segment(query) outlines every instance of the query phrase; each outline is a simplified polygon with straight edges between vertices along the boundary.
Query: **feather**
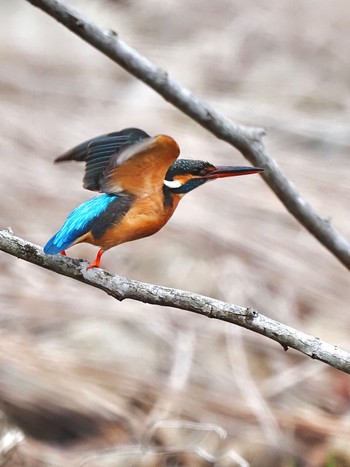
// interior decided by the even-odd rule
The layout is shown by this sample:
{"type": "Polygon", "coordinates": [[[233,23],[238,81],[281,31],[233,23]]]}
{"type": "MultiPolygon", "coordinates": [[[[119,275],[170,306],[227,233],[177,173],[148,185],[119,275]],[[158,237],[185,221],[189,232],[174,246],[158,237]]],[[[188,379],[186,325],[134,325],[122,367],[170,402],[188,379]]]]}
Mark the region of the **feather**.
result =
{"type": "Polygon", "coordinates": [[[94,138],[84,142],[63,154],[55,160],[56,163],[75,160],[75,161],[86,162],[85,172],[83,182],[84,188],[93,191],[101,191],[100,183],[106,168],[112,156],[117,158],[122,149],[149,137],[148,133],[136,128],[127,128],[117,132],[111,133],[94,138]]]}
{"type": "Polygon", "coordinates": [[[85,234],[91,229],[91,225],[100,215],[106,211],[109,205],[117,199],[117,196],[108,194],[104,194],[93,198],[83,203],[72,211],[61,228],[47,243],[44,248],[44,252],[48,254],[56,254],[66,249],[75,243],[85,234]]]}
{"type": "Polygon", "coordinates": [[[159,135],[154,137],[145,138],[141,141],[123,148],[120,153],[111,157],[103,175],[99,182],[101,190],[106,193],[114,193],[127,192],[137,196],[143,197],[162,190],[166,173],[171,165],[179,156],[180,150],[174,139],[169,136],[163,135],[159,135]]]}

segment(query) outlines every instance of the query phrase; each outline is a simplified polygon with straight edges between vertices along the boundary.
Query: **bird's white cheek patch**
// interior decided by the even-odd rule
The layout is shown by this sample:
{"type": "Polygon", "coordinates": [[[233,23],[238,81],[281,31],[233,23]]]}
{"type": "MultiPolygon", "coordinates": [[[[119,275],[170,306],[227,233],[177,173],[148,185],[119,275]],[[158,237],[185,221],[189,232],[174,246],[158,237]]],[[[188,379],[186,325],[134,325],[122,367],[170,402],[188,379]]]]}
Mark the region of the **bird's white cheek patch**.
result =
{"type": "Polygon", "coordinates": [[[178,188],[182,186],[182,183],[178,180],[174,180],[170,181],[165,179],[163,184],[170,188],[178,188]]]}

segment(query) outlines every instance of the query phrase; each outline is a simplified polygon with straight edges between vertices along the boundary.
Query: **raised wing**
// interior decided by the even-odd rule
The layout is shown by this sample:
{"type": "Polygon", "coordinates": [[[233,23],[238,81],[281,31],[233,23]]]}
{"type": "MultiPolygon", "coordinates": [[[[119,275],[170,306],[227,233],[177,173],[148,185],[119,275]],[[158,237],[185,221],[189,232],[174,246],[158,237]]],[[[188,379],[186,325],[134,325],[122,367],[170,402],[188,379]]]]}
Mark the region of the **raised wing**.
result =
{"type": "Polygon", "coordinates": [[[55,160],[56,163],[67,161],[77,161],[86,162],[83,184],[84,188],[93,191],[103,191],[101,188],[101,181],[103,178],[106,169],[113,155],[113,160],[117,160],[120,153],[125,148],[141,141],[146,138],[150,138],[148,134],[142,130],[135,128],[127,128],[118,132],[114,132],[91,139],[73,148],[62,155],[55,160]]]}
{"type": "Polygon", "coordinates": [[[159,136],[146,138],[140,142],[124,148],[117,154],[111,157],[103,177],[100,181],[101,190],[106,193],[118,193],[125,191],[137,196],[142,197],[162,189],[166,173],[171,164],[178,158],[180,151],[178,146],[174,139],[165,135],[157,135],[159,136]]]}

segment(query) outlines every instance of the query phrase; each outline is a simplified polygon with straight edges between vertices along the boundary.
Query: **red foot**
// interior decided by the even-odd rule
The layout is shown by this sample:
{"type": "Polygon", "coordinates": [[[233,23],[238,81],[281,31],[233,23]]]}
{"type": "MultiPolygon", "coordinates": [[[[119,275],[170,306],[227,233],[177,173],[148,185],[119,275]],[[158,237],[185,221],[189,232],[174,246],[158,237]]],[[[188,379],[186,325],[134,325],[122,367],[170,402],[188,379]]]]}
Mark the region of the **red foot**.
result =
{"type": "Polygon", "coordinates": [[[100,249],[97,254],[95,261],[91,263],[91,264],[87,266],[87,270],[93,268],[97,267],[100,268],[100,261],[101,257],[104,252],[102,249],[100,249]]]}
{"type": "Polygon", "coordinates": [[[66,251],[64,250],[59,253],[62,255],[67,256],[66,253],[66,251]]]}

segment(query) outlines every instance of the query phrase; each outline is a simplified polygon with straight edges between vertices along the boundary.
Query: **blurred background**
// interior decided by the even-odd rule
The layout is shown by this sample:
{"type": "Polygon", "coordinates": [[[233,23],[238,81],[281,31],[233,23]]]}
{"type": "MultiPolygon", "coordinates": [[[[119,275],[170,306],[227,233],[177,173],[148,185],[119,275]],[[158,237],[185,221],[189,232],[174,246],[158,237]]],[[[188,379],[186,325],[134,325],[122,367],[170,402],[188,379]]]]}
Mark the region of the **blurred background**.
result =
{"type": "MultiPolygon", "coordinates": [[[[19,260],[0,252],[0,399],[3,410],[0,429],[0,465],[53,466],[350,466],[350,381],[349,376],[248,331],[179,310],[160,308],[131,301],[120,303],[100,291],[19,260]]],[[[350,12],[348,0],[219,0],[69,1],[101,26],[117,31],[120,37],[220,111],[237,122],[266,127],[268,150],[308,201],[346,237],[350,239],[349,207],[350,203],[349,44],[350,12]]],[[[75,206],[94,195],[82,189],[82,164],[52,165],[53,159],[69,148],[93,136],[135,125],[153,135],[163,133],[173,136],[180,145],[183,157],[209,160],[215,164],[246,164],[240,153],[205,131],[115,64],[25,0],[0,0],[0,170],[0,228],[11,226],[15,234],[43,246],[75,206]]],[[[108,271],[135,279],[196,292],[244,306],[254,306],[263,314],[350,351],[350,281],[348,271],[295,221],[257,175],[210,183],[185,197],[169,224],[155,236],[112,249],[103,256],[103,265],[108,271]]],[[[69,255],[93,261],[97,249],[86,244],[69,249],[69,255]]]]}

